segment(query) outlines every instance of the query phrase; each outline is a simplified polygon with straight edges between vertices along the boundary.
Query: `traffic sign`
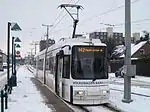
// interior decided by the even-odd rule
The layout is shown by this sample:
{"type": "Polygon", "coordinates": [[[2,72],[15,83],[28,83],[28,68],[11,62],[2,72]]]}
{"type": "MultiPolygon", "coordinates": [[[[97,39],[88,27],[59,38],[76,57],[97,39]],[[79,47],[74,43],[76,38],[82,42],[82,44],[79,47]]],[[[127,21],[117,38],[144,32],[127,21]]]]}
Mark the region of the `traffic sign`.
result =
{"type": "Polygon", "coordinates": [[[18,36],[15,40],[15,42],[21,42],[21,41],[18,36]]]}
{"type": "Polygon", "coordinates": [[[20,53],[19,55],[16,55],[17,58],[21,57],[20,53]]]}
{"type": "Polygon", "coordinates": [[[20,54],[20,51],[16,51],[16,54],[20,54]]]}
{"type": "Polygon", "coordinates": [[[11,30],[14,31],[21,31],[22,30],[17,23],[11,23],[11,30]]]}
{"type": "Polygon", "coordinates": [[[16,48],[20,48],[21,47],[18,43],[16,46],[16,48]]]}

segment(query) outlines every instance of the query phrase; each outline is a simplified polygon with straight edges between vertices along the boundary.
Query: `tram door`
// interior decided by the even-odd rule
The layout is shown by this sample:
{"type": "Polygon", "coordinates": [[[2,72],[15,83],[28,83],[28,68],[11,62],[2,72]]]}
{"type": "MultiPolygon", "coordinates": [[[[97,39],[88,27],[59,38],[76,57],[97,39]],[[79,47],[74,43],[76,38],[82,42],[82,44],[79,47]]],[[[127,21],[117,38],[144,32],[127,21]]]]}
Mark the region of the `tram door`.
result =
{"type": "Polygon", "coordinates": [[[63,58],[61,58],[58,56],[57,55],[56,62],[56,68],[55,81],[56,81],[55,84],[55,91],[57,95],[62,96],[62,79],[63,65],[63,58]]]}

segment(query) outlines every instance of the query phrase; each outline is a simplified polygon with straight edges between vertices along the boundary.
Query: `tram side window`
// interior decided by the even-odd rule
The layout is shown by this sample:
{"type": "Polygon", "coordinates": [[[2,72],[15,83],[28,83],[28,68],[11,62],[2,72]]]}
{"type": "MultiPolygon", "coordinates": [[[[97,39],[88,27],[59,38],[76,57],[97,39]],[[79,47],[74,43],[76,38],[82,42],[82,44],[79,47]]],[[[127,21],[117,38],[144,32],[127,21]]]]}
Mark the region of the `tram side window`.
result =
{"type": "Polygon", "coordinates": [[[54,69],[54,57],[50,57],[52,58],[49,58],[49,69],[51,74],[55,73],[54,72],[53,67],[54,69]]]}
{"type": "Polygon", "coordinates": [[[49,60],[48,62],[49,58],[47,58],[46,61],[46,70],[49,70],[49,65],[48,67],[49,64],[49,60]]]}
{"type": "Polygon", "coordinates": [[[38,67],[41,71],[43,68],[43,61],[45,60],[41,59],[39,61],[39,67],[38,67]]]}
{"type": "Polygon", "coordinates": [[[69,79],[70,77],[70,56],[64,56],[63,59],[63,73],[62,77],[65,78],[69,79]]]}

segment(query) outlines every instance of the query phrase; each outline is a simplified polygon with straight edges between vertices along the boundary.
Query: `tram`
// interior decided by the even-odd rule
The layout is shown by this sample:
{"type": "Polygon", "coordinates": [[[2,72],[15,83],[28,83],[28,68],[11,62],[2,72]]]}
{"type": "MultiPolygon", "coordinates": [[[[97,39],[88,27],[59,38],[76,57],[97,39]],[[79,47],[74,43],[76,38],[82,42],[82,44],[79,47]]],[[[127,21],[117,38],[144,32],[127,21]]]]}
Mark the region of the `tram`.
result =
{"type": "Polygon", "coordinates": [[[47,52],[46,54],[44,50],[35,56],[36,60],[36,77],[40,79],[41,81],[45,80],[46,85],[55,93],[64,100],[73,104],[84,105],[94,105],[107,103],[109,102],[109,98],[110,92],[108,84],[108,75],[107,54],[107,46],[98,39],[73,38],[69,39],[65,38],[62,38],[61,40],[48,48],[47,52]],[[44,70],[46,70],[46,71],[44,76],[44,70]],[[45,59],[45,53],[46,55],[47,58],[45,59]]]}

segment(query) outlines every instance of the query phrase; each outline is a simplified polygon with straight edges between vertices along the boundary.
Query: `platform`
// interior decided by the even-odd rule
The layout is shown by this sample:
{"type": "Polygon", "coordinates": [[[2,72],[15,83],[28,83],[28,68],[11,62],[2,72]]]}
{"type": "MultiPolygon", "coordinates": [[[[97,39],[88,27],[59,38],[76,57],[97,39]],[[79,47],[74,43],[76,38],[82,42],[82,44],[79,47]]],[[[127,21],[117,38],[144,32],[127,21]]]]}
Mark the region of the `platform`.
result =
{"type": "Polygon", "coordinates": [[[36,79],[30,71],[24,66],[23,66],[19,68],[17,74],[17,87],[14,87],[12,93],[13,94],[9,94],[8,99],[8,109],[5,110],[5,112],[75,112],[70,108],[58,97],[43,84],[37,79],[36,79]]]}

